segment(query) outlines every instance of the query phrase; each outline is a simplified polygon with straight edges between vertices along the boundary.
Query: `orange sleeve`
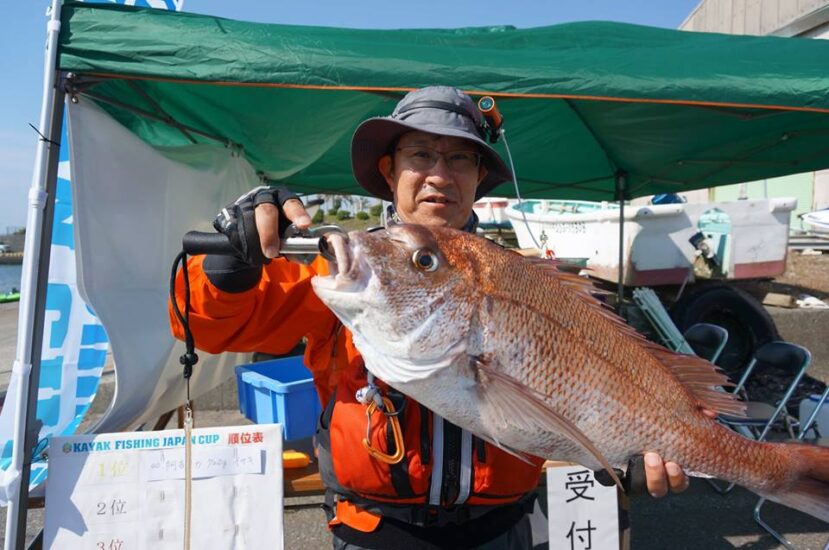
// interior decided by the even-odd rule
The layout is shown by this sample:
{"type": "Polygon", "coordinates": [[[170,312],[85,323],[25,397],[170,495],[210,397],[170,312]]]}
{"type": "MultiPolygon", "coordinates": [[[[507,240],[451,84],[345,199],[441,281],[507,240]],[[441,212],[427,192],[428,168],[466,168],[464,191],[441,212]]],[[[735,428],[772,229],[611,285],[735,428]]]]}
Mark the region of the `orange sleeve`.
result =
{"type": "MultiPolygon", "coordinates": [[[[272,354],[288,353],[303,336],[323,336],[332,332],[336,318],[317,298],[310,284],[313,275],[327,275],[327,264],[321,257],[308,266],[278,258],[264,267],[261,279],[255,287],[241,293],[230,293],[219,290],[209,281],[202,268],[203,256],[195,256],[188,260],[190,288],[190,327],[197,348],[212,353],[227,351],[242,352],[257,351],[272,354]]],[[[180,269],[176,281],[176,296],[180,311],[184,311],[184,289],[182,273],[180,269]]],[[[172,331],[176,338],[183,339],[183,330],[169,303],[168,305],[172,331]]]]}

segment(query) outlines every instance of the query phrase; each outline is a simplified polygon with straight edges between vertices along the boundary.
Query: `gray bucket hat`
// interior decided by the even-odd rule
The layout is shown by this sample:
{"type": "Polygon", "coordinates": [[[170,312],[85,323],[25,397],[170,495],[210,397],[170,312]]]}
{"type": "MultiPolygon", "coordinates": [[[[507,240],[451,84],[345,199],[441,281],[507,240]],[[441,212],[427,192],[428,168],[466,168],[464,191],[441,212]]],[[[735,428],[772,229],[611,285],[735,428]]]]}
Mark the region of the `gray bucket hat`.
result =
{"type": "Polygon", "coordinates": [[[421,131],[443,136],[452,136],[467,139],[479,145],[487,174],[476,190],[476,200],[501,183],[513,180],[510,171],[497,153],[485,140],[485,121],[479,110],[470,97],[453,87],[433,86],[411,91],[397,104],[391,116],[370,118],[359,125],[353,136],[351,149],[352,167],[355,178],[361,186],[374,196],[390,201],[394,198],[385,179],[377,168],[380,157],[390,153],[389,149],[392,143],[405,133],[412,131],[421,131]]]}

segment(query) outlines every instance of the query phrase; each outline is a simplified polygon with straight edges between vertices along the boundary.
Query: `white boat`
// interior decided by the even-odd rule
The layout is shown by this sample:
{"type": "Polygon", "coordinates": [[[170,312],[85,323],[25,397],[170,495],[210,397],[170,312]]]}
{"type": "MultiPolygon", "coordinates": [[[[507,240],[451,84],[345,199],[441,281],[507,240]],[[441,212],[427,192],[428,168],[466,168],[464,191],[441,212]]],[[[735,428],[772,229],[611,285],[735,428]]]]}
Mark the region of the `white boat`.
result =
{"type": "Polygon", "coordinates": [[[807,213],[801,215],[801,219],[813,232],[818,233],[829,234],[829,208],[807,213]]]}
{"type": "Polygon", "coordinates": [[[490,197],[480,199],[474,203],[473,209],[478,218],[479,226],[483,229],[489,229],[510,228],[510,222],[506,216],[505,211],[511,201],[505,198],[497,197],[490,197]]]}
{"type": "MultiPolygon", "coordinates": [[[[797,206],[793,197],[699,204],[626,205],[624,212],[624,233],[623,256],[625,285],[646,286],[681,284],[698,278],[743,279],[772,277],[782,274],[785,268],[791,211],[797,206]]],[[[580,201],[529,200],[507,206],[505,214],[512,223],[520,248],[541,248],[542,253],[589,269],[589,275],[611,282],[618,281],[619,253],[619,209],[617,204],[580,201]]]]}

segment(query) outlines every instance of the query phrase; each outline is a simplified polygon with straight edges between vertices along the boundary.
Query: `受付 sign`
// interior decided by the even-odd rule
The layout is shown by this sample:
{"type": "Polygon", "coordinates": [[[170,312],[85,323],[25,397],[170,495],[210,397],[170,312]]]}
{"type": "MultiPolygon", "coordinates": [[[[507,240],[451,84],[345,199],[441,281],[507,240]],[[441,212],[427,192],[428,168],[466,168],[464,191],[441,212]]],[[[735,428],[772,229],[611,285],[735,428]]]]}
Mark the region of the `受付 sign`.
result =
{"type": "Polygon", "coordinates": [[[617,487],[605,487],[596,481],[592,471],[580,466],[556,466],[547,469],[547,485],[549,528],[549,549],[554,550],[619,550],[619,533],[617,487]]]}

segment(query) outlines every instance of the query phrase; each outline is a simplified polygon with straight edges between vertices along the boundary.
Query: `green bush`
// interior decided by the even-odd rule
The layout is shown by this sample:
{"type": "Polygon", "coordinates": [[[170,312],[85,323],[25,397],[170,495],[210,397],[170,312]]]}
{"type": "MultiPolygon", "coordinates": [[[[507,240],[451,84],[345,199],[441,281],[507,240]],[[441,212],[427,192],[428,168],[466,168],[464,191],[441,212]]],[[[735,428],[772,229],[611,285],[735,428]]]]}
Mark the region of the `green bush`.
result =
{"type": "Polygon", "coordinates": [[[332,208],[327,211],[327,213],[328,215],[333,216],[337,216],[338,214],[338,209],[336,208],[332,208]]]}
{"type": "Polygon", "coordinates": [[[340,221],[347,220],[351,218],[351,213],[345,210],[340,210],[336,213],[336,217],[338,221],[340,221]]]}
{"type": "Polygon", "coordinates": [[[360,211],[356,213],[356,218],[359,220],[368,220],[369,218],[369,214],[364,211],[360,211]]]}
{"type": "Polygon", "coordinates": [[[322,209],[320,207],[314,215],[311,221],[315,224],[319,224],[324,222],[324,213],[322,209]]]}
{"type": "Polygon", "coordinates": [[[382,213],[382,203],[378,203],[370,207],[369,211],[371,215],[372,216],[376,218],[380,217],[382,213]]]}

